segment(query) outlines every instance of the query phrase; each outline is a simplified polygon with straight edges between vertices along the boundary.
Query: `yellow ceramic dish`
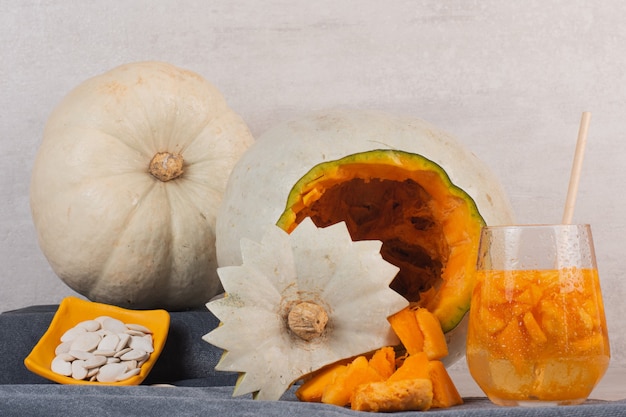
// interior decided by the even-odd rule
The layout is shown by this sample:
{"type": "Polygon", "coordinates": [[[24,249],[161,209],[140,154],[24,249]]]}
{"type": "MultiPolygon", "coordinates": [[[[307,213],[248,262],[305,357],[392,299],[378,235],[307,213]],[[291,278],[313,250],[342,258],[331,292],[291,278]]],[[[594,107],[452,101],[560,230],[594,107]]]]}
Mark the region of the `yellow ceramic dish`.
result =
{"type": "Polygon", "coordinates": [[[131,310],[109,305],[87,301],[74,297],[68,297],[63,299],[47,330],[24,361],[26,367],[32,372],[53,381],[63,384],[125,385],[138,385],[146,378],[159,356],[165,344],[169,329],[170,317],[168,312],[164,310],[131,310]],[[68,330],[83,321],[96,318],[100,316],[109,316],[125,323],[133,323],[142,325],[150,329],[153,333],[154,351],[143,365],[139,374],[123,381],[108,383],[79,380],[58,374],[51,370],[51,363],[55,356],[55,349],[60,343],[61,336],[68,330]]]}

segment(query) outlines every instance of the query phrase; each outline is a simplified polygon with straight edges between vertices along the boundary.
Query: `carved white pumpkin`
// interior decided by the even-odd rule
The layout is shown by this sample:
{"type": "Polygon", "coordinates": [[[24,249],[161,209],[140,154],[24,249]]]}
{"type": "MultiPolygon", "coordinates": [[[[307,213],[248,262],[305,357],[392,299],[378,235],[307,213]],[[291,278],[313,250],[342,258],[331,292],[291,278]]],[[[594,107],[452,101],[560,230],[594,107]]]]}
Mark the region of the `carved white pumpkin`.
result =
{"type": "Polygon", "coordinates": [[[68,94],[50,116],[33,168],[30,197],[32,213],[41,248],[56,274],[72,289],[94,301],[135,308],[164,308],[173,310],[202,305],[222,289],[216,273],[215,236],[214,231],[217,213],[228,176],[234,164],[253,140],[245,123],[230,109],[217,89],[197,74],[165,63],[144,62],[124,65],[85,81],[68,94]]]}

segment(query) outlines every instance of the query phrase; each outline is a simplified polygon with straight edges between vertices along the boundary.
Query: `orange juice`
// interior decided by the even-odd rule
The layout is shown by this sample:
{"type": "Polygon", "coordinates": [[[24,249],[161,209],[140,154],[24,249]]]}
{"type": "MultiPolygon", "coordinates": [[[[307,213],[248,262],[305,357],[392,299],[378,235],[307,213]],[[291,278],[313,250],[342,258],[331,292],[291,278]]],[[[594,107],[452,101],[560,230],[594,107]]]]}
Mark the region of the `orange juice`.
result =
{"type": "Polygon", "coordinates": [[[467,343],[467,360],[470,372],[480,387],[495,404],[514,405],[537,401],[561,404],[576,404],[585,400],[607,369],[610,355],[606,323],[597,270],[572,267],[555,270],[479,270],[471,304],[467,343]]]}

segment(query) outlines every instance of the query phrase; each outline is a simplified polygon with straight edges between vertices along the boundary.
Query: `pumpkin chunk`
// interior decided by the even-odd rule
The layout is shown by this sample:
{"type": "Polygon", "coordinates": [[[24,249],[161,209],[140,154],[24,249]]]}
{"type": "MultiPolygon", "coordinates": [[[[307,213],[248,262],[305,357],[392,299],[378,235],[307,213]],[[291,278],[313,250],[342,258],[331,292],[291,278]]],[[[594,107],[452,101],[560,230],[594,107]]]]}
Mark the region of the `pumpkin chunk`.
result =
{"type": "Polygon", "coordinates": [[[369,361],[369,365],[373,368],[385,379],[389,378],[393,374],[395,370],[395,350],[391,347],[383,347],[375,352],[372,357],[369,361]]]}
{"type": "Polygon", "coordinates": [[[301,401],[310,402],[321,402],[323,393],[327,386],[331,384],[340,372],[344,372],[347,366],[341,363],[336,363],[323,368],[317,372],[308,380],[301,385],[295,392],[296,397],[301,401]]]}
{"type": "Polygon", "coordinates": [[[345,370],[338,372],[332,383],[326,387],[322,395],[321,402],[328,404],[332,404],[340,406],[345,406],[350,404],[351,397],[358,386],[365,383],[382,381],[383,377],[373,368],[369,364],[365,356],[358,356],[355,360],[346,367],[345,370]]]}
{"type": "Polygon", "coordinates": [[[379,412],[414,411],[421,411],[428,410],[431,406],[433,399],[432,382],[428,379],[405,379],[399,381],[391,382],[387,381],[383,382],[374,382],[361,385],[356,389],[351,406],[352,410],[379,412]]]}
{"type": "Polygon", "coordinates": [[[434,360],[428,362],[428,371],[430,380],[432,383],[433,396],[432,403],[432,408],[447,408],[455,405],[459,405],[463,404],[463,400],[451,379],[445,367],[441,361],[434,360]]]}
{"type": "Polygon", "coordinates": [[[423,351],[428,355],[428,359],[433,360],[440,359],[448,355],[448,346],[439,320],[430,312],[424,308],[420,308],[415,311],[416,320],[419,328],[423,336],[423,351]]]}
{"type": "Polygon", "coordinates": [[[414,354],[423,350],[424,342],[424,337],[417,322],[416,316],[414,312],[410,307],[407,307],[388,318],[388,320],[393,330],[409,354],[414,354]]]}
{"type": "Polygon", "coordinates": [[[425,352],[417,352],[416,354],[407,356],[403,363],[387,380],[389,382],[411,379],[429,379],[428,364],[428,358],[425,352]]]}

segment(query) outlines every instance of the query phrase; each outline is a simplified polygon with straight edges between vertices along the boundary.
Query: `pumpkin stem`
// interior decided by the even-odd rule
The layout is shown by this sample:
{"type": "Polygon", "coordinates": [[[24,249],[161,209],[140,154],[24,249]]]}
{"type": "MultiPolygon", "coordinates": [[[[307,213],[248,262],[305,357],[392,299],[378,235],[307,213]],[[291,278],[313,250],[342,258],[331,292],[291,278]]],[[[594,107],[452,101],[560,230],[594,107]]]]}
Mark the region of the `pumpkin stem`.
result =
{"type": "Polygon", "coordinates": [[[183,174],[183,165],[184,161],[182,155],[178,154],[173,154],[169,152],[159,152],[154,155],[149,165],[148,172],[156,178],[163,182],[165,182],[176,178],[183,174]]]}
{"type": "Polygon", "coordinates": [[[328,316],[325,310],[317,304],[309,302],[300,302],[291,308],[288,314],[288,327],[293,333],[304,340],[309,341],[319,337],[323,332],[328,321],[328,316]]]}

